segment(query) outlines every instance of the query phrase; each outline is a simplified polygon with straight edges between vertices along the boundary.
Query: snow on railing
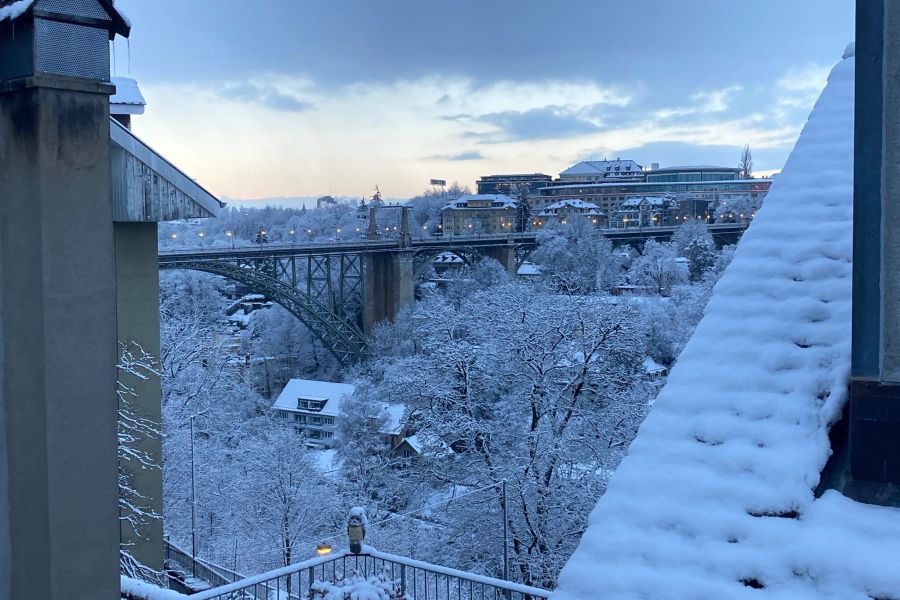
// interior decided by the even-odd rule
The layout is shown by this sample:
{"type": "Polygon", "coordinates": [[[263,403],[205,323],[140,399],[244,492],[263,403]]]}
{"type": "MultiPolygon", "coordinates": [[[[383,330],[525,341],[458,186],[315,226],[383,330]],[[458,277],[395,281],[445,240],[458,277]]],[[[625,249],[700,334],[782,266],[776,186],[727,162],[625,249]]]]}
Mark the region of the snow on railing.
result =
{"type": "MultiPolygon", "coordinates": [[[[550,592],[542,589],[444,567],[378,551],[365,545],[360,554],[343,551],[277,569],[189,596],[193,600],[301,600],[319,598],[343,598],[344,591],[360,598],[380,598],[446,600],[539,600],[549,598],[550,592]]],[[[123,578],[123,597],[135,600],[185,600],[186,596],[123,578]]]]}

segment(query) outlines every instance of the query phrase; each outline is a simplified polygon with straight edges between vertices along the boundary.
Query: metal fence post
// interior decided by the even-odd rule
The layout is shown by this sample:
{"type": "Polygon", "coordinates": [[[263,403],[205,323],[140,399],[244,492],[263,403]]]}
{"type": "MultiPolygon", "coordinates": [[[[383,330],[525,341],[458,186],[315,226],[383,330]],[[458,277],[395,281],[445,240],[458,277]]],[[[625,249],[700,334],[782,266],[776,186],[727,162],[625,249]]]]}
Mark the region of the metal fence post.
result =
{"type": "Polygon", "coordinates": [[[401,563],[400,568],[400,592],[401,598],[405,594],[406,590],[406,565],[401,563]]]}

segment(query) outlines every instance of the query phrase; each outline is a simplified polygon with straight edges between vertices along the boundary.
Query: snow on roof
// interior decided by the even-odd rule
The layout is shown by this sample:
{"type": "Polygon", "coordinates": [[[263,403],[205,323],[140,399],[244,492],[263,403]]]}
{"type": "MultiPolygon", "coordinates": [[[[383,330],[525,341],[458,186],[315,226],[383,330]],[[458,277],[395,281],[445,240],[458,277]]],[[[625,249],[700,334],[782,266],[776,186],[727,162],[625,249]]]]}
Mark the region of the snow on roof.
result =
{"type": "Polygon", "coordinates": [[[0,22],[8,19],[10,20],[14,20],[18,18],[30,8],[34,1],[35,0],[18,0],[11,3],[0,3],[0,22]]]}
{"type": "Polygon", "coordinates": [[[646,356],[643,361],[643,365],[645,372],[650,373],[655,373],[660,372],[665,370],[665,367],[656,362],[652,357],[646,356]]]}
{"type": "MultiPolygon", "coordinates": [[[[115,0],[97,0],[100,5],[109,15],[113,22],[112,31],[127,38],[130,33],[131,25],[130,19],[115,5],[115,0]]],[[[8,19],[13,20],[17,19],[30,9],[34,4],[35,0],[0,0],[0,22],[8,19]]],[[[49,8],[53,12],[61,12],[60,10],[53,8],[49,8]]]]}
{"type": "Polygon", "coordinates": [[[450,252],[442,252],[433,259],[433,263],[446,264],[461,264],[465,261],[458,255],[450,252]]]}
{"type": "Polygon", "coordinates": [[[581,543],[561,573],[553,600],[640,598],[896,598],[900,585],[900,510],[859,504],[831,490],[815,500],[813,492],[830,452],[828,430],[845,405],[850,356],[854,59],[839,62],[763,208],[744,235],[695,332],[679,358],[628,453],[591,515],[581,543]],[[798,212],[807,216],[801,221],[790,216],[798,212]]]}
{"type": "Polygon", "coordinates": [[[124,77],[112,77],[111,82],[116,86],[116,93],[110,97],[111,110],[111,114],[142,114],[146,103],[145,99],[140,91],[137,83],[135,79],[124,77]]]}
{"type": "Polygon", "coordinates": [[[573,208],[585,210],[599,210],[599,208],[596,204],[579,199],[566,199],[554,203],[547,206],[545,210],[557,210],[567,206],[573,208]]]}
{"type": "Polygon", "coordinates": [[[568,168],[560,173],[560,177],[576,175],[620,175],[624,172],[629,173],[638,173],[642,172],[642,167],[633,160],[618,160],[588,161],[582,161],[568,168]]]}
{"type": "Polygon", "coordinates": [[[384,403],[384,410],[387,414],[387,420],[386,420],[383,433],[387,433],[399,435],[403,427],[402,425],[405,412],[405,406],[398,404],[390,404],[384,403]]]}
{"type": "Polygon", "coordinates": [[[619,207],[630,207],[639,206],[643,203],[647,203],[653,206],[661,206],[672,200],[666,197],[652,196],[641,196],[639,197],[634,197],[628,198],[620,203],[619,207]]]}
{"type": "MultiPolygon", "coordinates": [[[[298,400],[325,400],[325,405],[315,413],[330,416],[335,416],[339,414],[342,399],[353,395],[356,385],[303,379],[291,379],[279,395],[272,408],[292,412],[298,411],[298,400]]],[[[382,409],[386,417],[385,427],[382,433],[399,434],[401,430],[405,407],[399,404],[390,404],[382,402],[382,409]]]]}
{"type": "Polygon", "coordinates": [[[536,276],[540,275],[542,271],[541,271],[540,267],[530,262],[524,261],[517,271],[517,274],[521,276],[536,276]]]}
{"type": "Polygon", "coordinates": [[[299,399],[325,400],[326,404],[319,413],[333,416],[338,414],[340,406],[340,399],[345,396],[351,396],[355,391],[355,385],[312,380],[298,379],[291,379],[279,395],[273,406],[274,409],[296,411],[298,407],[297,403],[299,399]]]}

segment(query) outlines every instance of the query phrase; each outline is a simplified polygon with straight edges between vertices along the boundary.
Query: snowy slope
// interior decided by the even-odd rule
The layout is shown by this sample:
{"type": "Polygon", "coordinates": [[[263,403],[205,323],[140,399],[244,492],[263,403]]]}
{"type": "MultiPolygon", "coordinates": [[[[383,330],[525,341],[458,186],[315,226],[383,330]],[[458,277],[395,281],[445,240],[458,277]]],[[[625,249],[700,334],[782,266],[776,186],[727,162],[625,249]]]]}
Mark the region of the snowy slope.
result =
{"type": "Polygon", "coordinates": [[[815,501],[812,492],[830,452],[827,430],[844,406],[850,352],[851,250],[854,62],[851,55],[836,66],[795,147],[717,287],[700,324],[682,354],[625,459],[593,513],[580,545],[562,572],[553,600],[628,598],[781,598],[900,599],[900,511],[857,504],[832,491],[815,501]]]}

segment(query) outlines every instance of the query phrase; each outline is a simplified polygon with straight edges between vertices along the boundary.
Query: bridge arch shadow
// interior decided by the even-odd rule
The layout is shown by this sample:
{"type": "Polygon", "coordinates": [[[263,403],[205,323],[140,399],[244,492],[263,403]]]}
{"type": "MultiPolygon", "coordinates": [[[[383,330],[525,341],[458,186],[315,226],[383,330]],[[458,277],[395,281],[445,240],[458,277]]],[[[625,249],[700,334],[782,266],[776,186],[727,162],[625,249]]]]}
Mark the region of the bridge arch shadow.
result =
{"type": "Polygon", "coordinates": [[[329,306],[288,283],[271,276],[260,270],[236,264],[213,261],[196,260],[160,264],[160,270],[193,270],[211,273],[242,284],[257,293],[263,294],[284,308],[304,324],[338,360],[343,365],[349,365],[369,355],[368,341],[363,331],[329,306]]]}

